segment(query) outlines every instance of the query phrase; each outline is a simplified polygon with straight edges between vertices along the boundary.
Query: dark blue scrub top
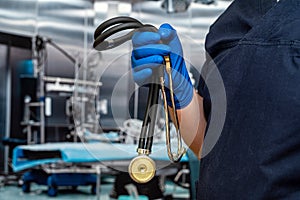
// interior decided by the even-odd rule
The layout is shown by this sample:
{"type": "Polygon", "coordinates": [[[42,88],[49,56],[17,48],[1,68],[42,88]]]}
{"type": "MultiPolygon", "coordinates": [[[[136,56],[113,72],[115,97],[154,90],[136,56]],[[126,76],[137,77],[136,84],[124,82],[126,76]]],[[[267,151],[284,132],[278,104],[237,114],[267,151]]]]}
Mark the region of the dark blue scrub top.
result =
{"type": "Polygon", "coordinates": [[[204,107],[206,118],[210,122],[212,98],[216,93],[209,91],[206,84],[210,78],[211,58],[216,65],[223,79],[226,93],[226,103],[227,107],[225,122],[220,138],[210,153],[201,160],[200,177],[198,182],[197,199],[220,200],[292,199],[300,200],[300,0],[282,0],[278,2],[271,0],[235,0],[211,27],[206,39],[206,49],[208,54],[207,63],[203,67],[202,79],[200,81],[198,89],[199,93],[204,99],[204,107]]]}

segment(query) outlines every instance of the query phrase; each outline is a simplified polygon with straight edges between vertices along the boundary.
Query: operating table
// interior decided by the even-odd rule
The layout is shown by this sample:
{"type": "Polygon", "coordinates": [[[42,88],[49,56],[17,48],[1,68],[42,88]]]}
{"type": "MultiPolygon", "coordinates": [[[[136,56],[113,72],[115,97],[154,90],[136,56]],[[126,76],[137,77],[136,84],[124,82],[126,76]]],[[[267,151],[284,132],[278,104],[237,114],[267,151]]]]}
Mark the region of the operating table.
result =
{"type": "MultiPolygon", "coordinates": [[[[92,193],[96,193],[99,198],[99,192],[101,173],[103,170],[122,171],[127,171],[130,160],[136,156],[136,144],[109,143],[105,142],[84,143],[70,143],[64,142],[62,143],[52,143],[29,145],[24,145],[18,146],[14,149],[12,162],[14,172],[27,171],[24,175],[23,191],[27,193],[30,189],[30,182],[34,182],[48,186],[48,196],[56,196],[57,192],[57,186],[70,186],[75,187],[78,185],[92,185],[92,193]],[[31,169],[42,169],[45,173],[37,172],[31,169]]],[[[162,171],[172,165],[172,164],[169,160],[164,143],[153,145],[151,157],[158,164],[158,168],[162,171]]],[[[180,162],[187,162],[188,160],[187,156],[184,156],[180,162]]],[[[156,172],[159,176],[160,170],[156,172]]],[[[177,172],[173,170],[173,175],[177,172]]],[[[165,171],[160,173],[166,174],[165,171]]]]}

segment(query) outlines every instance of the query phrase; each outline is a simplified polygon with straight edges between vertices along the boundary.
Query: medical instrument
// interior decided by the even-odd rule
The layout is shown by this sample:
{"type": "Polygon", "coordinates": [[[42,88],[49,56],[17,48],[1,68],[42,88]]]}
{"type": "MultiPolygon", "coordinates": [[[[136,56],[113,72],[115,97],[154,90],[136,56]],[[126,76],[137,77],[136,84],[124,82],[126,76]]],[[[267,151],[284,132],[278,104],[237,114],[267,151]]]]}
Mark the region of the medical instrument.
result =
{"type": "MultiPolygon", "coordinates": [[[[165,67],[160,67],[154,71],[154,76],[152,76],[152,81],[149,88],[147,103],[143,122],[139,138],[138,146],[137,150],[138,154],[131,162],[128,169],[130,175],[133,180],[139,183],[145,183],[149,181],[154,177],[156,168],[155,163],[149,156],[151,153],[157,111],[157,107],[159,96],[159,89],[161,89],[164,107],[165,117],[166,141],[168,156],[172,162],[176,162],[180,161],[181,157],[185,153],[185,149],[182,144],[182,140],[179,128],[178,118],[176,112],[173,93],[171,60],[169,56],[164,56],[164,63],[165,67]],[[172,152],[169,120],[169,113],[173,115],[172,119],[176,129],[178,146],[177,148],[177,152],[172,152]],[[168,112],[167,98],[164,85],[165,81],[164,72],[168,75],[172,106],[172,111],[168,112]]],[[[135,31],[142,31],[157,32],[157,28],[148,24],[143,24],[134,18],[128,17],[116,17],[106,21],[99,25],[95,31],[94,36],[95,40],[93,46],[96,50],[100,51],[114,48],[114,47],[118,46],[131,39],[135,31]],[[129,29],[133,29],[132,31],[116,38],[110,38],[113,34],[129,29]]]]}

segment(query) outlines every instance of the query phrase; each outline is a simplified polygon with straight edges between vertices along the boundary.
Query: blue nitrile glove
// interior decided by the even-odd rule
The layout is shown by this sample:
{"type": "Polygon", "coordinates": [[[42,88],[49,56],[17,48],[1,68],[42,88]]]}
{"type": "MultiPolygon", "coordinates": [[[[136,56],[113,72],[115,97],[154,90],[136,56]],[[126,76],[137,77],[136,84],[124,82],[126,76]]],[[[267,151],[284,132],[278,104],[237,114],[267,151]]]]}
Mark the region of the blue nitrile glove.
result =
{"type": "MultiPolygon", "coordinates": [[[[158,68],[164,61],[163,56],[170,55],[172,69],[173,89],[175,101],[175,105],[176,109],[180,109],[185,107],[191,102],[193,95],[193,88],[183,57],[183,53],[181,44],[175,29],[168,24],[162,24],[157,33],[151,32],[138,32],[134,34],[132,39],[133,47],[132,58],[131,56],[133,72],[133,77],[136,83],[141,86],[150,83],[152,74],[153,74],[153,69],[158,68]]],[[[171,106],[170,93],[169,86],[169,82],[167,74],[165,72],[165,83],[168,105],[171,106]]]]}

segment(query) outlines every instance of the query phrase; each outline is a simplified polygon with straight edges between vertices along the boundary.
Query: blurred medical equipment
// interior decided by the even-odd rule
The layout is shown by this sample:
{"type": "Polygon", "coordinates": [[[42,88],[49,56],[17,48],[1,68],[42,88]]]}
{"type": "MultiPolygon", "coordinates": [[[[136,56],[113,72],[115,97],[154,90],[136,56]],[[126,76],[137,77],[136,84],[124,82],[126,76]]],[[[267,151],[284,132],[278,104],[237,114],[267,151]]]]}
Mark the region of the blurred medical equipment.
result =
{"type": "MultiPolygon", "coordinates": [[[[38,90],[37,94],[38,98],[38,102],[31,102],[30,96],[25,97],[24,102],[24,119],[21,123],[21,125],[26,126],[25,130],[27,133],[28,143],[42,143],[46,142],[45,129],[45,117],[50,117],[53,113],[52,111],[55,107],[51,97],[47,96],[49,93],[53,93],[65,95],[65,113],[66,117],[72,118],[72,113],[68,111],[73,109],[67,109],[68,106],[72,107],[75,100],[80,107],[84,107],[88,104],[94,104],[94,99],[85,98],[82,94],[94,94],[102,84],[101,82],[89,81],[85,79],[81,79],[77,77],[80,66],[79,60],[79,56],[74,56],[69,53],[50,39],[45,37],[42,37],[38,35],[34,39],[35,54],[33,62],[38,82],[37,86],[38,90]],[[74,78],[69,78],[49,76],[45,76],[45,64],[47,60],[47,45],[52,46],[74,64],[74,78]],[[32,127],[39,127],[40,131],[39,136],[35,136],[32,141],[32,127]],[[30,109],[34,107],[39,108],[39,114],[35,113],[34,119],[31,119],[31,115],[29,113],[33,114],[30,109]]],[[[95,131],[98,126],[98,122],[99,116],[91,117],[87,114],[81,116],[83,125],[90,127],[95,131]]],[[[70,119],[70,133],[66,137],[70,139],[71,137],[76,143],[78,135],[76,130],[71,130],[74,122],[70,119]]],[[[106,101],[97,101],[97,106],[101,112],[105,113],[107,108],[105,102],[106,101]]]]}
{"type": "MultiPolygon", "coordinates": [[[[121,131],[125,133],[126,134],[125,139],[125,143],[132,144],[137,144],[138,140],[139,140],[140,132],[142,128],[144,122],[138,119],[127,119],[129,120],[125,120],[122,127],[121,126],[121,131]]],[[[157,144],[158,143],[162,143],[166,141],[163,139],[164,131],[162,128],[159,128],[159,125],[155,125],[154,129],[153,142],[153,143],[157,144]]]]}
{"type": "Polygon", "coordinates": [[[36,117],[32,111],[32,108],[39,107],[43,106],[43,103],[39,102],[31,102],[31,97],[26,95],[24,99],[24,111],[23,120],[20,124],[27,127],[24,130],[23,128],[23,132],[27,134],[27,144],[29,144],[38,143],[37,138],[37,136],[36,133],[34,137],[33,138],[32,131],[32,127],[40,127],[41,125],[41,123],[36,121],[36,117]]]}
{"type": "MultiPolygon", "coordinates": [[[[167,13],[174,13],[183,12],[187,11],[187,10],[192,2],[192,0],[164,0],[162,3],[161,7],[167,11],[167,13]]],[[[215,0],[195,0],[196,3],[209,4],[211,4],[215,2],[215,0]]]]}
{"type": "MultiPolygon", "coordinates": [[[[168,155],[172,162],[178,162],[186,150],[182,147],[182,139],[179,130],[179,125],[174,102],[172,81],[171,72],[171,65],[169,56],[164,56],[165,64],[165,69],[161,67],[157,72],[157,76],[153,76],[153,82],[149,85],[149,90],[146,110],[140,134],[137,152],[138,152],[138,156],[132,160],[128,168],[130,175],[135,182],[144,183],[149,181],[154,177],[156,168],[155,163],[149,156],[151,152],[156,119],[158,99],[159,97],[159,87],[161,87],[162,94],[165,112],[165,119],[166,139],[168,155]],[[169,80],[170,91],[173,110],[171,113],[175,116],[172,117],[176,128],[178,145],[177,152],[172,152],[170,137],[169,119],[169,115],[164,83],[164,69],[167,72],[169,80]]],[[[134,32],[134,30],[122,36],[111,39],[109,37],[121,31],[131,29],[139,29],[139,31],[145,31],[156,32],[157,30],[153,25],[145,25],[133,18],[127,17],[116,17],[106,21],[99,25],[95,31],[94,36],[95,40],[93,46],[96,49],[100,51],[110,49],[120,45],[129,40],[130,40],[134,32]]]]}

